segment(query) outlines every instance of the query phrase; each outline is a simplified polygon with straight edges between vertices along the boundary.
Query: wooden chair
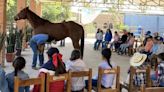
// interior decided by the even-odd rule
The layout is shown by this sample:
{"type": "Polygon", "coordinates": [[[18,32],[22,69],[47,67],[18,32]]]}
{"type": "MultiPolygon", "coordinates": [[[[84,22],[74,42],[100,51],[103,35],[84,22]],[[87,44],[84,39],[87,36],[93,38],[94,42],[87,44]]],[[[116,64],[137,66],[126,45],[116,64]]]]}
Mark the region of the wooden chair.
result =
{"type": "Polygon", "coordinates": [[[92,90],[92,69],[89,69],[89,71],[83,71],[75,72],[71,72],[71,78],[74,77],[86,77],[87,75],[88,79],[88,92],[91,92],[92,90]]]}
{"type": "Polygon", "coordinates": [[[135,40],[134,44],[135,43],[133,50],[134,54],[137,50],[138,46],[138,40],[135,40]]]}
{"type": "Polygon", "coordinates": [[[97,92],[120,92],[120,82],[119,84],[120,76],[120,68],[118,65],[116,68],[110,69],[105,69],[99,68],[98,75],[98,77],[97,88],[92,88],[97,92]],[[102,88],[101,85],[102,75],[104,75],[105,74],[115,74],[116,78],[116,88],[102,88]]]}
{"type": "Polygon", "coordinates": [[[135,68],[131,66],[130,69],[130,75],[129,84],[125,83],[121,83],[121,91],[123,87],[124,88],[127,90],[129,91],[127,92],[134,92],[140,88],[135,87],[133,84],[133,78],[136,73],[146,73],[146,86],[149,87],[151,86],[150,73],[150,67],[149,66],[145,69],[135,69],[135,68]]]}
{"type": "Polygon", "coordinates": [[[128,47],[128,55],[130,56],[134,54],[135,53],[138,46],[137,43],[138,45],[138,40],[135,40],[133,45],[128,47]]]}
{"type": "Polygon", "coordinates": [[[143,84],[141,87],[141,92],[164,92],[164,87],[145,87],[143,84]]]}
{"type": "Polygon", "coordinates": [[[128,54],[129,56],[133,55],[134,52],[133,49],[134,51],[133,47],[134,46],[129,46],[128,49],[128,54]]]}
{"type": "Polygon", "coordinates": [[[66,92],[71,92],[71,87],[70,83],[71,81],[70,76],[71,78],[71,74],[69,71],[68,73],[62,74],[61,74],[58,76],[51,75],[48,73],[47,72],[46,83],[46,92],[49,92],[50,84],[52,82],[60,81],[65,80],[66,80],[67,84],[66,85],[66,92]]]}
{"type": "Polygon", "coordinates": [[[45,76],[43,73],[40,77],[36,78],[32,78],[25,80],[21,80],[20,78],[16,77],[14,79],[14,92],[19,92],[19,87],[21,87],[33,85],[40,84],[41,87],[40,88],[41,91],[39,92],[45,92],[45,86],[44,88],[45,82],[45,76]]]}

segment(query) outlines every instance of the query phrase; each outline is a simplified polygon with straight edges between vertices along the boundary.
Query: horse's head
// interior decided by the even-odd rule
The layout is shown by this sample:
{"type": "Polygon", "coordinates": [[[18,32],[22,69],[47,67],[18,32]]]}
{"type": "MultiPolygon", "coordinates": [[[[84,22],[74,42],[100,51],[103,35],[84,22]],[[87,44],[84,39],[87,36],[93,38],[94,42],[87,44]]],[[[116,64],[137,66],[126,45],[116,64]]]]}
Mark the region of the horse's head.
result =
{"type": "Polygon", "coordinates": [[[14,17],[15,21],[22,19],[26,19],[27,17],[27,12],[29,9],[29,7],[27,7],[23,9],[14,17]]]}

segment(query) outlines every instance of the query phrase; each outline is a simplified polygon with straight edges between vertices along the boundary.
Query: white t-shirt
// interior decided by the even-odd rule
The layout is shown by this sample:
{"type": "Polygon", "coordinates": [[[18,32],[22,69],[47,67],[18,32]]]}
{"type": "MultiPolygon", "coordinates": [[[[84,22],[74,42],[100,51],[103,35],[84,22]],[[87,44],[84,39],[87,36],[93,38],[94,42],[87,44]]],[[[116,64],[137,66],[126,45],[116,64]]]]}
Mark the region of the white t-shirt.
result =
{"type": "MultiPolygon", "coordinates": [[[[107,88],[112,87],[115,76],[114,74],[104,74],[102,77],[101,84],[105,87],[107,88]]],[[[106,61],[104,61],[100,63],[99,66],[100,67],[103,69],[111,69],[111,68],[106,61]]],[[[114,69],[115,65],[115,64],[111,63],[111,64],[114,69]]],[[[96,75],[97,77],[95,78],[98,78],[98,75],[96,75]]]]}
{"type": "MultiPolygon", "coordinates": [[[[86,65],[87,64],[83,63],[85,62],[80,59],[78,59],[74,61],[70,61],[70,60],[66,62],[65,63],[67,72],[68,70],[73,71],[75,72],[76,70],[76,72],[79,71],[83,71],[87,70],[86,65]]],[[[77,77],[79,78],[74,77],[73,79],[72,77],[72,86],[71,84],[72,88],[71,86],[72,90],[73,91],[77,91],[82,90],[85,86],[85,82],[83,77],[77,77]]]]}

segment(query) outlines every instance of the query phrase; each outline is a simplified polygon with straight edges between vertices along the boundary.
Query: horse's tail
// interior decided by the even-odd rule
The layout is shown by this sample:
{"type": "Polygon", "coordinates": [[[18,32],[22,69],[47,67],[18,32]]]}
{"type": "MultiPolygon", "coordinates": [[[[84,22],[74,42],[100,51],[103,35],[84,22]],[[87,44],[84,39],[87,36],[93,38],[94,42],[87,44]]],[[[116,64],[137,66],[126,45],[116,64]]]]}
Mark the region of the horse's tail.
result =
{"type": "Polygon", "coordinates": [[[84,50],[84,38],[85,40],[84,33],[85,35],[84,30],[82,26],[82,31],[81,44],[81,48],[80,46],[81,54],[81,58],[83,58],[84,50]]]}

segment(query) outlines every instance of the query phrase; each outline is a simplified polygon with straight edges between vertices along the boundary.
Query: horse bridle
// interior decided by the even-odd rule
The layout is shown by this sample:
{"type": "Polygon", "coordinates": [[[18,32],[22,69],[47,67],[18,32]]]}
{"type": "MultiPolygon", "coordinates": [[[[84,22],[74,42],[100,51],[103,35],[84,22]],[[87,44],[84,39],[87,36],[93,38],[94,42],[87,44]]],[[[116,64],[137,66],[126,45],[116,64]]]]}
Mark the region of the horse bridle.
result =
{"type": "Polygon", "coordinates": [[[20,19],[18,15],[17,14],[16,18],[18,21],[20,19]]]}

